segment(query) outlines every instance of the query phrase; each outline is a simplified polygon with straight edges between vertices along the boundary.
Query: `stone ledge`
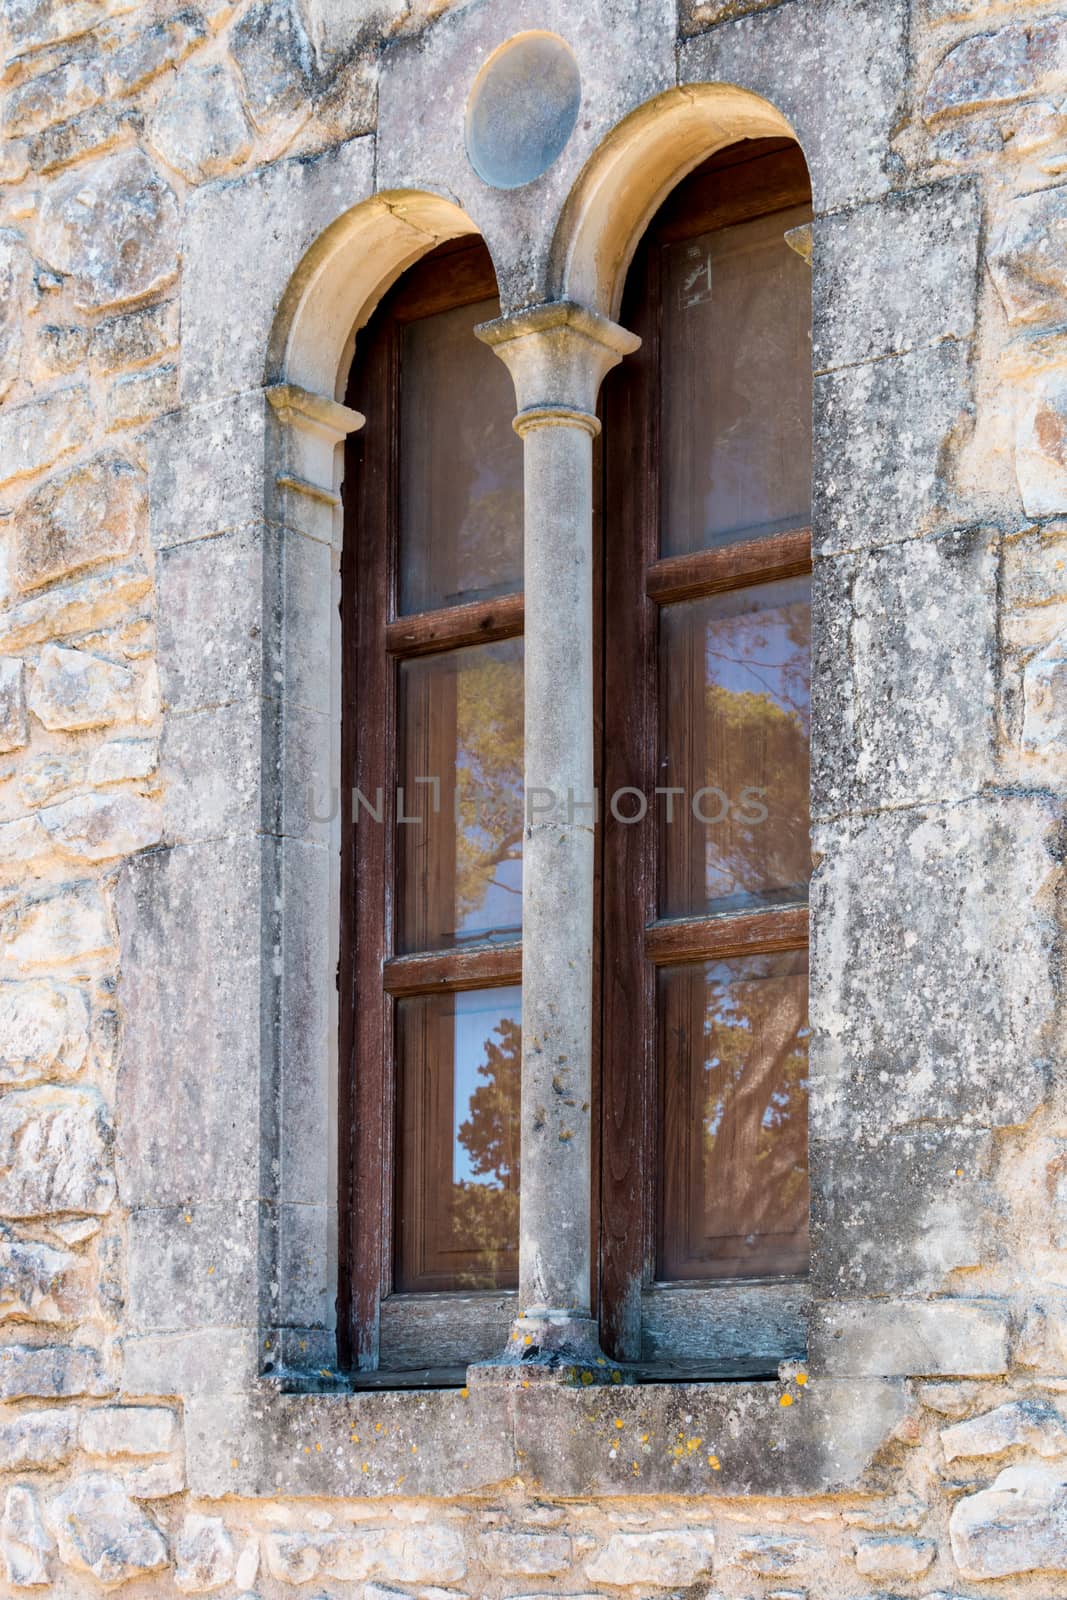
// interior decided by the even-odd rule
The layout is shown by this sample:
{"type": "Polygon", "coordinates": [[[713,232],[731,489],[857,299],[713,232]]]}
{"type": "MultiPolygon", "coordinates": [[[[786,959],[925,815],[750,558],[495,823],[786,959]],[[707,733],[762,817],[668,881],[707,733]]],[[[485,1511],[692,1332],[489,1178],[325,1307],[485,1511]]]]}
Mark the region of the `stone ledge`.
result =
{"type": "Polygon", "coordinates": [[[899,1380],[813,1382],[803,1389],[779,1381],[570,1389],[556,1388],[383,1391],[321,1395],[285,1393],[262,1381],[253,1392],[194,1397],[185,1403],[188,1471],[191,1493],[209,1499],[227,1496],[449,1497],[487,1491],[514,1479],[540,1494],[556,1497],[595,1495],[814,1495],[856,1489],[879,1448],[910,1409],[908,1386],[899,1380]]]}

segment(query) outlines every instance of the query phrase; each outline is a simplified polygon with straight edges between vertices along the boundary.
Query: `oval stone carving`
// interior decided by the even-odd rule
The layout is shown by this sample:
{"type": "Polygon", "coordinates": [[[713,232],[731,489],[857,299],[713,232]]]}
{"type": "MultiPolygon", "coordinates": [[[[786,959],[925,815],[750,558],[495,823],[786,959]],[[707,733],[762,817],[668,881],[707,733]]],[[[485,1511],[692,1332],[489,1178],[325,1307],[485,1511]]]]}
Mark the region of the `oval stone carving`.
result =
{"type": "Polygon", "coordinates": [[[476,79],[467,104],[466,145],[469,161],[483,181],[496,189],[514,189],[529,183],[546,172],[563,150],[575,126],[581,101],[581,78],[573,50],[558,34],[530,32],[515,36],[492,56],[476,79]]]}

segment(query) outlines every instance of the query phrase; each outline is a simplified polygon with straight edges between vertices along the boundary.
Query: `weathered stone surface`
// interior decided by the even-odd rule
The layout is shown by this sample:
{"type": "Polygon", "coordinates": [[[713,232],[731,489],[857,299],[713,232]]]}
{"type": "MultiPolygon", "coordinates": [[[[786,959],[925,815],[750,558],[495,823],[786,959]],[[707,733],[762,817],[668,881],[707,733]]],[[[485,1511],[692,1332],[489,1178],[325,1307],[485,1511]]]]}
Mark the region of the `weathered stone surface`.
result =
{"type": "Polygon", "coordinates": [[[149,371],[133,373],[118,379],[108,394],[105,413],[105,425],[109,431],[140,424],[176,406],[178,398],[178,373],[176,367],[168,364],[149,371]]]}
{"type": "Polygon", "coordinates": [[[179,1455],[167,1458],[147,1460],[142,1464],[134,1467],[123,1465],[123,1482],[132,1498],[139,1500],[168,1498],[183,1491],[186,1486],[184,1463],[179,1455]]]}
{"type": "Polygon", "coordinates": [[[41,208],[37,248],[47,264],[74,279],[75,300],[78,304],[98,311],[162,288],[177,272],[178,224],[176,196],[139,149],[116,154],[85,170],[80,169],[48,186],[41,208]],[[98,247],[102,237],[110,242],[106,252],[98,247]]]}
{"type": "Polygon", "coordinates": [[[1050,370],[1031,378],[1018,417],[1015,445],[1016,474],[1025,512],[1030,517],[1056,516],[1067,510],[1067,372],[1050,370]]]}
{"type": "Polygon", "coordinates": [[[18,1218],[66,1212],[104,1213],[110,1208],[115,1194],[115,1181],[109,1165],[110,1124],[103,1100],[96,1090],[47,1086],[10,1092],[0,1100],[0,1215],[18,1218]]]}
{"type": "Polygon", "coordinates": [[[175,1448],[178,1441],[177,1415],[166,1407],[138,1406],[113,1406],[86,1411],[81,1414],[80,1441],[82,1448],[89,1454],[110,1457],[126,1456],[139,1457],[165,1455],[175,1448]]]}
{"type": "Polygon", "coordinates": [[[6,53],[9,58],[28,55],[45,47],[83,34],[106,17],[117,16],[132,9],[138,0],[7,0],[3,13],[6,30],[6,53]]]}
{"type": "Polygon", "coordinates": [[[3,107],[3,128],[10,138],[35,133],[56,123],[62,122],[99,103],[105,93],[103,68],[95,58],[76,58],[25,81],[9,93],[3,107]]]}
{"type": "Polygon", "coordinates": [[[69,1460],[77,1445],[77,1411],[72,1409],[52,1409],[39,1411],[20,1411],[9,1419],[0,1420],[0,1471],[22,1471],[28,1469],[47,1469],[62,1466],[69,1460]]]}
{"type": "Polygon", "coordinates": [[[119,142],[129,125],[131,113],[118,111],[109,104],[85,112],[71,120],[46,129],[29,140],[27,146],[30,165],[39,174],[51,174],[92,154],[101,155],[119,142]]]}
{"type": "Polygon", "coordinates": [[[158,360],[164,354],[175,349],[178,343],[177,302],[172,300],[115,316],[98,323],[92,331],[90,353],[93,366],[103,373],[111,373],[125,368],[142,366],[158,360]]]}
{"type": "Polygon", "coordinates": [[[88,350],[90,334],[88,329],[75,325],[63,325],[47,324],[39,329],[36,344],[36,357],[38,362],[48,373],[63,374],[79,369],[84,361],[88,350]]]}
{"type": "Polygon", "coordinates": [[[89,1012],[86,994],[78,989],[32,980],[24,982],[0,982],[0,1083],[17,1085],[56,1075],[78,1073],[84,1065],[89,1041],[89,1012]]]}
{"type": "Polygon", "coordinates": [[[784,1533],[749,1535],[738,1542],[729,1556],[730,1564],[759,1575],[769,1577],[792,1575],[800,1576],[810,1570],[820,1555],[819,1547],[808,1540],[784,1533]]]}
{"type": "Polygon", "coordinates": [[[86,1265],[76,1255],[42,1244],[12,1239],[9,1230],[0,1229],[0,1318],[48,1323],[75,1321],[88,1314],[92,1302],[86,1265]]]}
{"type": "Polygon", "coordinates": [[[26,599],[0,615],[0,649],[15,650],[58,637],[82,633],[91,628],[103,626],[122,616],[151,590],[151,581],[143,562],[133,561],[104,573],[93,573],[71,584],[59,586],[43,594],[26,599]]]}
{"type": "Polygon", "coordinates": [[[1024,715],[1022,737],[1023,748],[1041,756],[1058,756],[1067,740],[1067,635],[1061,635],[1027,662],[1023,682],[1024,715]]]}
{"type": "Polygon", "coordinates": [[[1067,1468],[1013,1467],[1000,1473],[991,1488],[962,1499],[952,1511],[949,1526],[954,1558],[962,1577],[979,1580],[1004,1577],[1039,1570],[1063,1571],[1067,1546],[1067,1468]]]}
{"type": "Polygon", "coordinates": [[[137,781],[147,779],[155,772],[158,762],[158,742],[152,738],[110,740],[94,752],[88,767],[88,782],[96,788],[129,780],[137,781]]]}
{"type": "Polygon", "coordinates": [[[160,419],[152,429],[148,445],[151,536],[155,545],[163,548],[261,521],[264,501],[263,446],[266,423],[266,403],[261,391],[216,403],[177,410],[160,419]]]}
{"type": "Polygon", "coordinates": [[[616,1532],[586,1564],[586,1574],[592,1581],[618,1585],[651,1584],[662,1586],[692,1584],[711,1574],[715,1545],[714,1535],[708,1530],[694,1529],[641,1533],[616,1532]]]}
{"type": "Polygon", "coordinates": [[[970,359],[967,343],[948,341],[933,347],[823,375],[815,379],[816,466],[813,482],[813,545],[817,554],[865,549],[923,535],[951,503],[951,486],[945,463],[951,446],[972,419],[970,359]]]}
{"type": "Polygon", "coordinates": [[[1067,86],[1067,18],[1055,17],[1013,22],[990,33],[980,34],[964,40],[948,52],[934,73],[924,98],[923,113],[928,121],[949,113],[957,113],[1063,91],[1067,86]]]}
{"type": "Polygon", "coordinates": [[[943,1290],[950,1272],[995,1260],[1001,1250],[995,1229],[999,1206],[992,1180],[994,1147],[991,1134],[961,1127],[922,1125],[901,1132],[844,1141],[812,1141],[810,1157],[812,1180],[813,1275],[819,1291],[828,1295],[916,1293],[943,1290]]]}
{"type": "Polygon", "coordinates": [[[42,650],[32,677],[29,698],[29,707],[46,728],[72,730],[104,726],[136,715],[136,680],[134,674],[126,668],[86,652],[49,645],[42,650]]]}
{"type": "Polygon", "coordinates": [[[258,1216],[254,1204],[233,1202],[227,1205],[190,1204],[133,1211],[129,1221],[128,1254],[129,1303],[128,1326],[132,1332],[177,1332],[204,1327],[254,1324],[258,1302],[259,1242],[258,1216]]]}
{"type": "Polygon", "coordinates": [[[866,1577],[885,1582],[906,1581],[916,1579],[929,1570],[937,1554],[937,1545],[930,1541],[906,1537],[872,1537],[858,1541],[855,1547],[855,1560],[858,1571],[866,1577]]]}
{"type": "Polygon", "coordinates": [[[256,1333],[252,1330],[205,1325],[192,1332],[127,1337],[123,1345],[123,1393],[153,1397],[161,1392],[185,1395],[239,1393],[246,1389],[259,1367],[260,1354],[256,1333]]]}
{"type": "Polygon", "coordinates": [[[234,1575],[236,1560],[233,1542],[221,1518],[190,1514],[185,1517],[175,1545],[176,1574],[175,1583],[183,1593],[192,1594],[208,1593],[227,1584],[234,1575]]]}
{"type": "Polygon", "coordinates": [[[940,1435],[946,1461],[950,1462],[962,1457],[985,1457],[998,1455],[1013,1447],[1022,1446],[1044,1458],[1067,1454],[1067,1432],[1062,1415],[1051,1403],[1036,1399],[1011,1402],[943,1430],[940,1435]]]}
{"type": "Polygon", "coordinates": [[[144,473],[129,461],[117,456],[99,455],[47,481],[31,495],[18,512],[16,524],[15,579],[22,591],[34,589],[85,567],[127,554],[147,518],[147,498],[144,473]]]}
{"type": "Polygon", "coordinates": [[[112,796],[98,795],[81,795],[42,810],[37,815],[55,847],[67,858],[81,862],[99,862],[129,855],[158,843],[162,835],[162,810],[156,802],[136,795],[123,793],[112,796]]]}
{"type": "Polygon", "coordinates": [[[87,388],[79,386],[65,389],[0,413],[0,485],[39,472],[78,446],[90,429],[91,409],[87,388]]]}
{"type": "Polygon", "coordinates": [[[379,1577],[407,1584],[425,1582],[450,1583],[463,1578],[467,1569],[462,1537],[456,1529],[442,1524],[400,1525],[387,1529],[351,1529],[345,1532],[290,1532],[269,1534],[263,1545],[266,1565],[270,1576],[293,1583],[306,1583],[317,1575],[350,1582],[379,1577]]]}
{"type": "Polygon", "coordinates": [[[21,802],[29,808],[35,808],[83,784],[85,780],[85,761],[79,756],[45,756],[27,758],[21,767],[16,790],[21,802]]]}
{"type": "Polygon", "coordinates": [[[19,660],[10,658],[0,658],[0,753],[7,753],[22,747],[27,743],[26,711],[24,689],[23,663],[19,660]]]}
{"type": "Polygon", "coordinates": [[[245,159],[251,149],[252,135],[233,77],[224,67],[214,66],[186,70],[159,102],[148,124],[147,137],[162,159],[193,183],[222,175],[228,168],[245,159]]]}
{"type": "Polygon", "coordinates": [[[62,1560],[76,1571],[91,1573],[101,1584],[114,1585],[161,1570],[168,1562],[167,1544],[157,1525],[129,1498],[121,1481],[105,1473],[89,1473],[75,1479],[57,1498],[51,1509],[51,1518],[62,1560]]]}
{"type": "Polygon", "coordinates": [[[989,268],[997,288],[1009,323],[1012,327],[1067,321],[1067,188],[1059,187],[1012,199],[986,250],[989,268]]]}
{"type": "Polygon", "coordinates": [[[917,812],[888,813],[817,830],[816,845],[823,858],[813,881],[812,1042],[812,1136],[851,1139],[920,1121],[966,1121],[974,1127],[1024,1123],[1043,1100],[1046,1087],[1040,1030],[1051,1011],[1049,923],[1040,902],[1051,883],[1055,807],[1043,801],[1004,796],[917,812]],[[851,958],[859,938],[867,955],[862,964],[851,958]],[[1010,1075],[1002,1070],[1006,1051],[1013,1063],[1010,1075]]]}
{"type": "Polygon", "coordinates": [[[53,1399],[104,1395],[112,1387],[104,1376],[99,1352],[91,1348],[52,1344],[37,1346],[4,1344],[0,1348],[0,1400],[6,1401],[30,1398],[53,1399]]]}
{"type": "Polygon", "coordinates": [[[79,883],[30,897],[23,903],[8,908],[0,917],[0,958],[14,966],[29,969],[82,962],[109,953],[114,945],[114,932],[103,896],[95,883],[79,883]]]}
{"type": "Polygon", "coordinates": [[[7,1489],[3,1519],[0,1525],[0,1556],[3,1560],[6,1579],[13,1586],[23,1588],[48,1586],[50,1579],[48,1558],[53,1547],[44,1529],[33,1490],[23,1485],[13,1485],[7,1489]]]}
{"type": "Polygon", "coordinates": [[[231,50],[242,75],[251,112],[259,127],[270,128],[282,119],[305,120],[310,110],[309,93],[315,76],[310,46],[298,9],[292,0],[257,0],[240,18],[231,35],[231,50]]]}
{"type": "Polygon", "coordinates": [[[190,9],[178,13],[135,34],[109,57],[107,63],[107,85],[109,94],[123,96],[136,93],[165,71],[176,67],[206,39],[206,32],[202,20],[196,11],[190,9]]]}
{"type": "Polygon", "coordinates": [[[973,331],[977,289],[977,256],[980,214],[977,192],[970,180],[949,180],[860,206],[849,212],[818,218],[814,225],[814,306],[813,361],[817,372],[930,346],[949,338],[967,339],[973,331]]]}
{"type": "Polygon", "coordinates": [[[945,1300],[930,1302],[896,1300],[817,1305],[810,1325],[812,1367],[842,1376],[864,1377],[915,1374],[997,1375],[1006,1371],[1008,1360],[1009,1320],[1007,1309],[996,1302],[945,1300]]]}
{"type": "Polygon", "coordinates": [[[564,1534],[514,1530],[486,1533],[483,1543],[483,1559],[490,1572],[504,1576],[552,1576],[567,1573],[572,1565],[572,1543],[570,1537],[564,1534]]]}
{"type": "Polygon", "coordinates": [[[29,298],[32,273],[32,259],[20,233],[10,229],[0,229],[0,402],[4,399],[19,373],[24,341],[24,311],[29,298]]]}

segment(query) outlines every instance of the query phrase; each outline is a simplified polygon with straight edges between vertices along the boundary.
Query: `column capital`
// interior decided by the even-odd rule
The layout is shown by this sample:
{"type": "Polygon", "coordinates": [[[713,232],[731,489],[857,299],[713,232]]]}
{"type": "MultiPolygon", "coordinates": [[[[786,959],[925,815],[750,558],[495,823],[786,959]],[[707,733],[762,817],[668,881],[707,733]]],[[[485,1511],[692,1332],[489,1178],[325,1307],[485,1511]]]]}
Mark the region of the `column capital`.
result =
{"type": "Polygon", "coordinates": [[[580,426],[593,435],[600,430],[595,413],[599,386],[608,371],[640,346],[640,338],[595,311],[571,301],[557,301],[531,307],[478,326],[475,334],[503,360],[513,378],[519,410],[514,425],[520,436],[538,427],[559,425],[580,426]]]}

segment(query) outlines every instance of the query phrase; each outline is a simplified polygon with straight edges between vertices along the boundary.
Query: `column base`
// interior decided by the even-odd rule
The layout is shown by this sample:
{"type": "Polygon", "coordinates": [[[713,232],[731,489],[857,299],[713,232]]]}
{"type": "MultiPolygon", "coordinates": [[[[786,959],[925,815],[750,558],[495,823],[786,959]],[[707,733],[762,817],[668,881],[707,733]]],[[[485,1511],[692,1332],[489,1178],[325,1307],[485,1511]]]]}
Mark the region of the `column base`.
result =
{"type": "Polygon", "coordinates": [[[468,1386],[528,1386],[535,1383],[578,1388],[632,1384],[634,1380],[622,1364],[610,1360],[600,1349],[597,1323],[593,1319],[577,1317],[570,1313],[534,1310],[518,1317],[513,1324],[504,1350],[494,1359],[472,1365],[468,1370],[468,1386]]]}

